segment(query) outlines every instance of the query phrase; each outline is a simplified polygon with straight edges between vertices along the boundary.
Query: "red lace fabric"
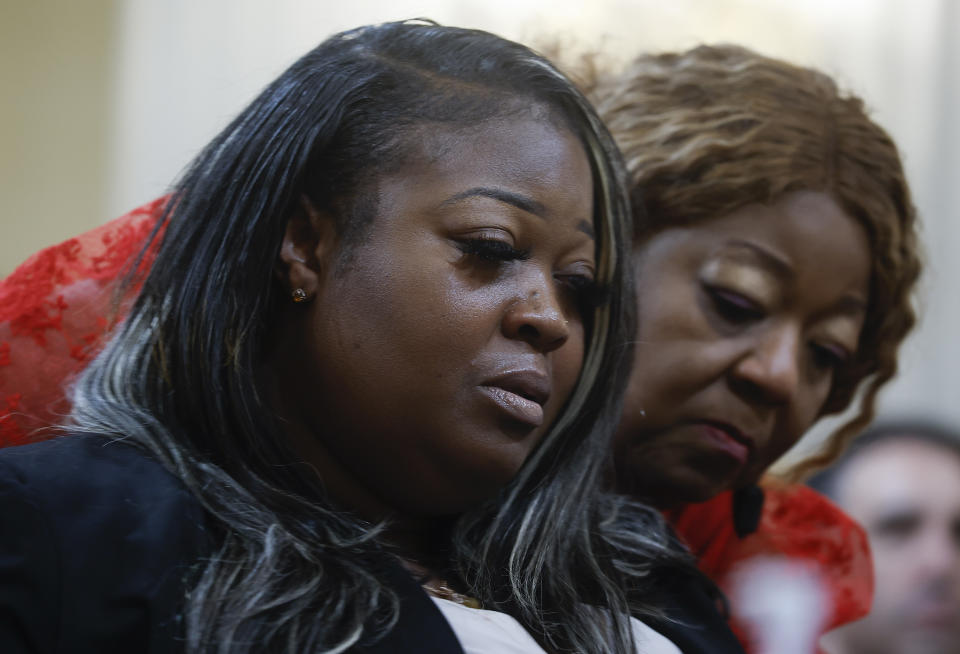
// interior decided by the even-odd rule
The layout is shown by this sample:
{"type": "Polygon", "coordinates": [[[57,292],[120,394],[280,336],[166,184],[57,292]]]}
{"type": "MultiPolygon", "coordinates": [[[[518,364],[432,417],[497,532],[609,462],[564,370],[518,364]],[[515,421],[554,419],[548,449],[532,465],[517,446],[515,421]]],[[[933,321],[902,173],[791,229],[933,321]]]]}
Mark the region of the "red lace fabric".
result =
{"type": "Polygon", "coordinates": [[[66,385],[97,352],[112,324],[116,283],[143,246],[163,209],[165,198],[160,198],[100,227],[34,254],[0,283],[0,447],[41,439],[51,434],[44,428],[57,423],[69,409],[65,394],[66,385]]]}
{"type": "MultiPolygon", "coordinates": [[[[834,606],[824,632],[862,617],[870,610],[873,594],[873,567],[867,536],[860,526],[826,498],[806,486],[769,483],[764,485],[765,499],[762,516],[756,532],[742,539],[737,536],[733,528],[731,492],[724,493],[706,502],[667,512],[667,518],[698,559],[700,569],[713,580],[729,595],[731,572],[738,563],[757,555],[779,555],[803,560],[816,566],[828,582],[834,606]]],[[[738,618],[736,605],[730,604],[731,624],[748,653],[753,650],[742,622],[738,618]]]]}

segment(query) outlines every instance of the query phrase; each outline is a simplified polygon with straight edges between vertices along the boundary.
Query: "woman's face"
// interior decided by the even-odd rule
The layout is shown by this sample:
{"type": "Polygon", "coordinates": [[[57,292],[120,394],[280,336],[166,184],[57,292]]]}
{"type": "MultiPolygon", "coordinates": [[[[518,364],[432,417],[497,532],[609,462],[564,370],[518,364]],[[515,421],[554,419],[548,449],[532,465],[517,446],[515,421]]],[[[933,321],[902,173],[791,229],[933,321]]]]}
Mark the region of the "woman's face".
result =
{"type": "Polygon", "coordinates": [[[856,352],[868,297],[871,255],[865,231],[825,193],[805,191],[786,194],[770,205],[751,204],[716,219],[655,233],[635,249],[639,318],[634,368],[627,393],[625,411],[615,443],[618,487],[664,507],[705,500],[724,490],[751,484],[813,424],[828,397],[836,368],[856,352]]]}
{"type": "Polygon", "coordinates": [[[489,498],[511,480],[558,414],[577,381],[584,353],[584,324],[577,298],[594,282],[593,177],[583,146],[574,136],[543,118],[496,119],[475,127],[424,130],[417,135],[420,150],[401,171],[375,179],[370,190],[376,213],[367,236],[349,251],[346,263],[336,266],[337,254],[327,258],[304,317],[292,411],[312,440],[310,458],[333,493],[348,503],[416,515],[435,515],[459,512],[489,498]]]}

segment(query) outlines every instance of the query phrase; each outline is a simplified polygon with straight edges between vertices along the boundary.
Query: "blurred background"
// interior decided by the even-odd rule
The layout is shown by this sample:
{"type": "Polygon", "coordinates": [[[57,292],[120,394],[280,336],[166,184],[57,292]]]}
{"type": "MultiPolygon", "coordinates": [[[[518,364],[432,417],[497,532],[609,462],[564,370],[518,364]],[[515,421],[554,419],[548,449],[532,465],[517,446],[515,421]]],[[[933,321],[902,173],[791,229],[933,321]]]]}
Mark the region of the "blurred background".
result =
{"type": "Polygon", "coordinates": [[[559,42],[574,50],[602,50],[615,62],[641,51],[678,50],[706,42],[733,42],[797,63],[821,68],[864,99],[901,148],[922,220],[928,265],[921,296],[922,325],[906,345],[900,377],[882,394],[881,411],[887,415],[910,414],[960,424],[960,303],[955,286],[960,277],[960,215],[960,2],[953,0],[443,0],[162,0],[1,0],[0,11],[0,276],[7,275],[28,254],[99,224],[160,195],[199,149],[263,86],[300,55],[333,32],[366,23],[425,16],[449,24],[486,29],[530,44],[559,42]]]}

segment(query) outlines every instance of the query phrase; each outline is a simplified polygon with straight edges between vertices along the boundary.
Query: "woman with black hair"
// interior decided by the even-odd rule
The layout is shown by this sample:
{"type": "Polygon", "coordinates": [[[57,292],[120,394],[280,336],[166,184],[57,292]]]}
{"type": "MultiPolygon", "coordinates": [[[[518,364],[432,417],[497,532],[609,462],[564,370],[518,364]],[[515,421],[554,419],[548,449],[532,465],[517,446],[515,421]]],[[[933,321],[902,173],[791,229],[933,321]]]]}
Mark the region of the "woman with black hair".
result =
{"type": "Polygon", "coordinates": [[[677,652],[677,648],[634,618],[655,613],[665,573],[694,574],[654,511],[601,492],[600,476],[627,371],[623,344],[633,331],[627,204],[614,146],[589,105],[560,73],[528,49],[482,32],[410,22],[360,28],[330,38],[280,76],[201,153],[166,201],[150,273],[127,280],[140,291],[120,327],[74,386],[67,436],[0,452],[0,648],[5,652],[325,652],[358,651],[677,652]]]}

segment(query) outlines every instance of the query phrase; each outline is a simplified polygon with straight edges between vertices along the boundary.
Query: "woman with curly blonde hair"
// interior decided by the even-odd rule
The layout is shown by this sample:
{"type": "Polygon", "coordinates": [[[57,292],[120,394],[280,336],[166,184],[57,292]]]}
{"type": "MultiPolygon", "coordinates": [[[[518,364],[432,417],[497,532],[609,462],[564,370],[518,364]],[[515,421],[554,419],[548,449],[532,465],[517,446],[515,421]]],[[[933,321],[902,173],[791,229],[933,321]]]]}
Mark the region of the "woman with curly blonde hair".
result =
{"type": "Polygon", "coordinates": [[[633,372],[614,453],[617,488],[666,510],[708,573],[724,587],[727,571],[741,558],[764,551],[814,558],[831,576],[844,569],[846,577],[832,580],[835,608],[828,627],[856,618],[870,607],[870,563],[862,531],[846,517],[804,487],[766,484],[766,507],[756,484],[771,465],[822,417],[851,409],[852,417],[834,431],[817,454],[793,468],[797,478],[833,460],[874,416],[877,393],[897,372],[897,350],[916,320],[910,297],[919,273],[915,213],[897,148],[887,133],[869,118],[860,99],[842,93],[829,76],[732,46],[701,46],[683,53],[639,56],[621,73],[600,78],[591,87],[593,99],[624,154],[631,175],[639,320],[633,372]]]}

